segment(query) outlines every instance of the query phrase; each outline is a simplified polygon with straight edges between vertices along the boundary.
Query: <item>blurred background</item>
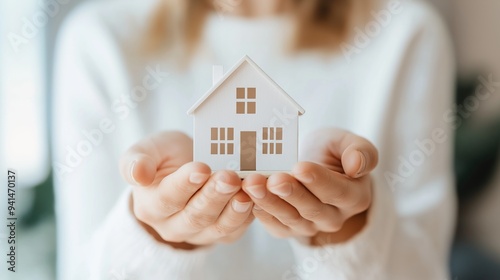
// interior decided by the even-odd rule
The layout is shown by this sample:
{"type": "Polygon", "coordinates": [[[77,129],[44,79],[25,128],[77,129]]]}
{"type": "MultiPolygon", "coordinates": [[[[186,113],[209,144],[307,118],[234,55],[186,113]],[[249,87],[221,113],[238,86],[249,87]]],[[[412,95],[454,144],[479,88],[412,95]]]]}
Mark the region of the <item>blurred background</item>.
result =
{"type": "MultiPolygon", "coordinates": [[[[55,279],[56,265],[56,237],[50,151],[50,126],[49,117],[52,86],[52,76],[55,39],[62,21],[74,7],[85,0],[24,0],[10,1],[0,1],[0,166],[3,173],[9,167],[15,167],[18,174],[16,201],[18,254],[17,270],[15,274],[7,272],[4,261],[0,270],[0,279],[55,279]]],[[[453,279],[500,279],[500,148],[500,86],[486,102],[482,102],[476,109],[461,113],[460,106],[466,106],[469,99],[481,82],[480,76],[500,83],[500,0],[427,0],[438,9],[447,23],[454,40],[457,58],[456,93],[457,114],[461,122],[456,131],[455,166],[460,213],[450,266],[453,279]]],[[[2,225],[0,233],[1,253],[6,252],[7,229],[2,225]]],[[[1,191],[0,198],[3,205],[7,198],[7,191],[1,191]]],[[[6,189],[6,182],[2,179],[2,190],[6,189]]],[[[7,207],[2,207],[2,214],[7,207]]]]}

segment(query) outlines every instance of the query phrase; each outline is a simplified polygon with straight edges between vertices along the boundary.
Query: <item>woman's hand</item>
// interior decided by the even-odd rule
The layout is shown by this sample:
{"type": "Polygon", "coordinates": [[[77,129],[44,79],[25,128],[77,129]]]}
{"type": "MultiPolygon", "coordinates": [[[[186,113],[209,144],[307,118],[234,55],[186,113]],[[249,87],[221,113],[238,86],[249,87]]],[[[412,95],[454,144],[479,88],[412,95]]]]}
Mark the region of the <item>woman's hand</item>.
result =
{"type": "Polygon", "coordinates": [[[179,132],[164,132],[145,139],[130,148],[120,160],[120,169],[123,176],[133,186],[132,205],[133,212],[138,220],[158,239],[178,248],[190,249],[200,245],[208,245],[218,242],[232,242],[241,236],[253,219],[251,211],[253,204],[249,197],[241,189],[241,181],[236,173],[228,171],[220,171],[212,175],[209,167],[202,163],[192,162],[192,140],[184,134],[179,132]]]}
{"type": "Polygon", "coordinates": [[[243,190],[251,196],[255,204],[253,214],[261,221],[271,234],[278,237],[296,237],[312,245],[344,242],[353,236],[363,228],[366,222],[366,215],[372,200],[372,188],[369,174],[376,166],[378,159],[377,149],[367,140],[346,131],[335,129],[323,129],[310,135],[303,145],[302,162],[297,163],[292,171],[292,175],[282,173],[274,174],[267,179],[260,175],[250,175],[243,181],[243,190]]]}

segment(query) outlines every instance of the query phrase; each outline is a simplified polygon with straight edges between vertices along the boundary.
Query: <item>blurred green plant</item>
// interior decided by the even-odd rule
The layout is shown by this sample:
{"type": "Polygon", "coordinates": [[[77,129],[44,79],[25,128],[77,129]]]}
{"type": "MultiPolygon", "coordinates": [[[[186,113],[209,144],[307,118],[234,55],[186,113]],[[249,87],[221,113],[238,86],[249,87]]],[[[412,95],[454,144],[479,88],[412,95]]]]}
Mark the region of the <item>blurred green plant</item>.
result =
{"type": "Polygon", "coordinates": [[[54,199],[53,182],[53,178],[51,174],[45,181],[38,185],[34,187],[34,199],[33,204],[29,212],[20,219],[21,225],[27,228],[36,225],[37,222],[49,217],[53,217],[55,213],[54,212],[54,199]]]}
{"type": "MultiPolygon", "coordinates": [[[[485,188],[493,177],[498,160],[498,154],[500,146],[500,114],[499,114],[485,122],[475,122],[472,125],[473,115],[466,119],[462,119],[463,123],[456,131],[455,138],[455,172],[458,196],[460,204],[473,198],[485,188]]],[[[479,84],[477,79],[478,75],[474,75],[469,78],[458,79],[456,89],[456,103],[458,106],[463,105],[466,98],[474,94],[479,84]]]]}

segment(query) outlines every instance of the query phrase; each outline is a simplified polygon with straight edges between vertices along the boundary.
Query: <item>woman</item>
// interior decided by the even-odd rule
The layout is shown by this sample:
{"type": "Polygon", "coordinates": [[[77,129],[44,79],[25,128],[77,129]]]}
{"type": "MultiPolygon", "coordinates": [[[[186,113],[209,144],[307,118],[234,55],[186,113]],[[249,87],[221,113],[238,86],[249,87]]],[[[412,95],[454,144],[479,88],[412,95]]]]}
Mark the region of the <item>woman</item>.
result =
{"type": "Polygon", "coordinates": [[[451,170],[451,120],[442,117],[451,103],[453,63],[448,37],[440,20],[428,6],[416,1],[286,1],[163,1],[113,1],[90,3],[79,8],[67,21],[60,35],[56,77],[54,155],[56,163],[59,230],[59,277],[65,279],[252,279],[447,279],[447,259],[454,222],[454,200],[451,170]],[[251,57],[307,111],[300,120],[301,158],[290,174],[253,175],[241,181],[233,171],[219,171],[213,174],[205,163],[192,163],[192,120],[184,113],[210,86],[211,64],[232,65],[245,54],[251,57]],[[120,170],[129,188],[114,167],[122,154],[120,170]]]}

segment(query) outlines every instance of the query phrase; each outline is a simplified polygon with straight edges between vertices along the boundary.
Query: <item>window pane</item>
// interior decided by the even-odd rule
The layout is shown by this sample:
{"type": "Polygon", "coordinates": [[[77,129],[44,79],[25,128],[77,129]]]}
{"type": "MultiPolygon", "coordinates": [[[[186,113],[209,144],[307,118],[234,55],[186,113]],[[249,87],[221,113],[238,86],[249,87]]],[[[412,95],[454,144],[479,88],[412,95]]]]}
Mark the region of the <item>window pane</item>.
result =
{"type": "Polygon", "coordinates": [[[283,130],[282,132],[283,129],[280,127],[278,128],[276,128],[276,140],[282,140],[282,136],[283,138],[282,134],[283,130]]]}
{"type": "Polygon", "coordinates": [[[234,140],[234,128],[228,128],[227,139],[228,140],[234,140]]]}
{"type": "Polygon", "coordinates": [[[211,146],[211,154],[217,154],[217,150],[218,144],[216,143],[212,143],[211,146]]]}
{"type": "Polygon", "coordinates": [[[220,128],[220,136],[219,140],[225,140],[225,128],[220,128]]]}
{"type": "Polygon", "coordinates": [[[237,109],[237,114],[245,114],[245,102],[237,102],[237,106],[236,111],[237,109]]]}
{"type": "Polygon", "coordinates": [[[248,102],[247,105],[248,106],[247,109],[247,113],[250,114],[255,114],[256,112],[256,102],[248,102]]]}
{"type": "Polygon", "coordinates": [[[247,98],[250,99],[255,99],[256,97],[256,88],[247,88],[247,98]]]}
{"type": "Polygon", "coordinates": [[[274,128],[270,128],[270,140],[274,140],[274,128]]]}
{"type": "Polygon", "coordinates": [[[269,147],[270,145],[269,149],[269,151],[270,149],[269,154],[274,154],[274,143],[269,143],[269,147]]]}
{"type": "Polygon", "coordinates": [[[276,154],[282,154],[282,143],[276,143],[276,154]]]}
{"type": "Polygon", "coordinates": [[[262,139],[264,140],[268,140],[268,128],[266,127],[263,128],[263,132],[262,139]]]}
{"type": "Polygon", "coordinates": [[[224,143],[220,143],[220,150],[219,154],[225,154],[225,144],[224,143]]]}
{"type": "Polygon", "coordinates": [[[267,154],[268,152],[268,143],[263,143],[262,146],[263,144],[262,148],[262,152],[263,154],[267,154]]]}
{"type": "Polygon", "coordinates": [[[237,99],[245,99],[245,88],[237,88],[237,99]]]}
{"type": "Polygon", "coordinates": [[[234,144],[232,143],[228,143],[227,146],[227,154],[232,154],[230,155],[234,154],[234,144]]]}
{"type": "Polygon", "coordinates": [[[218,129],[216,128],[211,128],[211,140],[218,140],[218,129]]]}

